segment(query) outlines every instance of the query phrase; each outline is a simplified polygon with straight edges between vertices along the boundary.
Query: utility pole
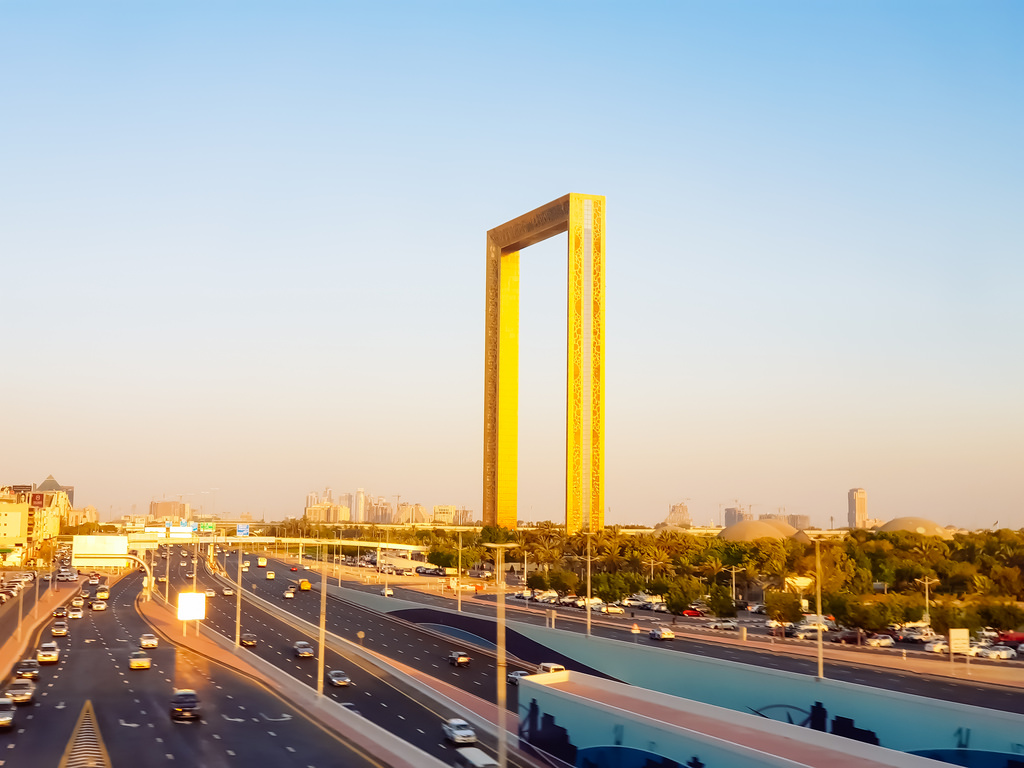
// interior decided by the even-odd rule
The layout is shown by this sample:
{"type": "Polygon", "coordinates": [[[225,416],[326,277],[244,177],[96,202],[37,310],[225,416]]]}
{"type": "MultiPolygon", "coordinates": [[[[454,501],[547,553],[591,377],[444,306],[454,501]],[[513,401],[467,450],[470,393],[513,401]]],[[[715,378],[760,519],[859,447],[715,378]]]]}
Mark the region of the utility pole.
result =
{"type": "Polygon", "coordinates": [[[722,569],[731,573],[732,579],[732,596],[734,603],[736,599],[736,573],[745,569],[735,566],[730,566],[722,569]]]}
{"type": "Polygon", "coordinates": [[[821,595],[821,586],[822,576],[821,572],[820,539],[815,537],[816,587],[816,606],[818,630],[817,633],[817,679],[823,679],[823,638],[822,625],[824,620],[821,607],[822,600],[821,595]]]}
{"type": "Polygon", "coordinates": [[[462,611],[461,602],[462,604],[461,595],[462,591],[461,587],[462,559],[462,532],[461,530],[457,533],[459,534],[458,543],[458,571],[456,579],[457,607],[458,612],[462,611]]]}
{"type": "Polygon", "coordinates": [[[498,626],[496,662],[497,670],[497,700],[498,760],[499,768],[507,768],[507,750],[506,711],[507,667],[505,641],[505,605],[503,561],[504,551],[517,545],[509,543],[501,544],[488,543],[483,546],[495,550],[497,593],[497,606],[496,617],[498,626]]]}
{"type": "Polygon", "coordinates": [[[930,579],[926,577],[925,579],[915,579],[915,582],[923,584],[925,589],[925,605],[923,617],[923,620],[930,624],[930,615],[929,586],[937,584],[941,581],[938,579],[930,579]]]}

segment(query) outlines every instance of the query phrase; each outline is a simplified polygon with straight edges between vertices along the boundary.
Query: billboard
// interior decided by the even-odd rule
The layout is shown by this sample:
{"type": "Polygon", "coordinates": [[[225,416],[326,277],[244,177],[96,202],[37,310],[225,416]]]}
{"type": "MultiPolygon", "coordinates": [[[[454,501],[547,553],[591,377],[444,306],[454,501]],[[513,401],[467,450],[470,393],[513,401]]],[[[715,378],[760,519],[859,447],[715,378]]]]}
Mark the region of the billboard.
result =
{"type": "Polygon", "coordinates": [[[206,598],[204,593],[198,593],[180,592],[178,596],[177,616],[179,620],[201,620],[205,619],[205,614],[206,598]]]}
{"type": "Polygon", "coordinates": [[[111,556],[128,554],[128,537],[121,535],[74,535],[72,539],[72,567],[76,568],[91,567],[128,567],[131,562],[123,558],[119,559],[111,556]]]}
{"type": "Polygon", "coordinates": [[[236,536],[249,536],[249,523],[237,523],[236,526],[236,536]]]}
{"type": "Polygon", "coordinates": [[[215,532],[215,523],[211,522],[199,522],[199,529],[200,533],[209,533],[211,534],[215,532]]]}
{"type": "Polygon", "coordinates": [[[181,526],[169,526],[167,529],[171,538],[191,538],[192,534],[192,528],[188,525],[181,526]]]}

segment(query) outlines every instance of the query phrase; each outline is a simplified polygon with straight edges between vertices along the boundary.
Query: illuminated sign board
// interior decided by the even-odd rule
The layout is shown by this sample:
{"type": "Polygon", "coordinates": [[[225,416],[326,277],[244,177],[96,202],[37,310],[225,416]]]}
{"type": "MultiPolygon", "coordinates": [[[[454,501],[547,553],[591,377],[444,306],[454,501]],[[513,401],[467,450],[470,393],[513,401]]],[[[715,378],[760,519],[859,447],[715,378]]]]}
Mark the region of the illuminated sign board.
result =
{"type": "Polygon", "coordinates": [[[177,616],[179,620],[187,621],[190,620],[201,620],[205,619],[206,598],[205,593],[181,592],[178,596],[177,616]]]}
{"type": "Polygon", "coordinates": [[[199,531],[203,533],[213,533],[215,530],[215,524],[212,522],[199,522],[199,531]]]}
{"type": "Polygon", "coordinates": [[[240,523],[236,525],[236,536],[249,536],[249,527],[250,527],[248,523],[240,523]]]}

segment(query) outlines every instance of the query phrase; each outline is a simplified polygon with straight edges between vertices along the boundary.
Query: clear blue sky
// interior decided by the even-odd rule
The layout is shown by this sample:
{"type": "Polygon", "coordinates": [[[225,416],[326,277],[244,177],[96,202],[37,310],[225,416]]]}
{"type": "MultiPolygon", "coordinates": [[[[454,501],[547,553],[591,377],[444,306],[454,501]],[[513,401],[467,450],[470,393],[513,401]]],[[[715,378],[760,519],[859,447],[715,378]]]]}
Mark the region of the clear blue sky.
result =
{"type": "MultiPolygon", "coordinates": [[[[0,483],[40,482],[50,473],[107,516],[178,495],[217,513],[300,514],[306,492],[324,487],[481,509],[484,231],[569,191],[603,195],[608,201],[607,493],[610,523],[655,523],[684,498],[699,523],[717,517],[721,503],[810,515],[817,526],[844,520],[848,488],[866,487],[870,516],[926,515],[942,524],[1024,526],[1020,480],[1024,467],[1024,214],[1024,6],[1014,2],[660,3],[0,2],[0,262],[3,266],[0,483]]],[[[520,515],[528,519],[563,518],[565,237],[523,253],[520,515]]]]}

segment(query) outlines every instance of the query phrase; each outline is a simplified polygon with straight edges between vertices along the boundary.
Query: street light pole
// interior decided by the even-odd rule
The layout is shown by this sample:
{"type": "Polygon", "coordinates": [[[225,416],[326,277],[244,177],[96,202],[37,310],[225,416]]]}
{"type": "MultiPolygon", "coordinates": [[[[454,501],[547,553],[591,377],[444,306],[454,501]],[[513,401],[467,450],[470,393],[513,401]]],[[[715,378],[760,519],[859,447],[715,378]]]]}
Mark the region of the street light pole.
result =
{"type": "Polygon", "coordinates": [[[737,566],[731,566],[723,569],[730,572],[732,576],[732,598],[735,603],[736,597],[736,573],[744,569],[740,568],[737,566]]]}
{"type": "Polygon", "coordinates": [[[930,617],[929,586],[940,583],[940,579],[930,579],[926,577],[925,579],[915,579],[915,581],[924,585],[925,591],[925,604],[924,613],[922,618],[930,625],[930,617]]]}
{"type": "Polygon", "coordinates": [[[511,543],[501,544],[493,544],[489,543],[484,546],[496,550],[497,609],[496,613],[497,623],[497,698],[498,762],[500,768],[507,768],[506,696],[507,681],[507,670],[505,639],[505,612],[503,559],[504,551],[517,546],[511,543]]]}
{"type": "Polygon", "coordinates": [[[815,538],[816,586],[816,606],[818,630],[817,633],[817,677],[819,680],[824,678],[823,671],[823,634],[822,630],[823,618],[821,607],[821,584],[822,578],[821,569],[820,546],[820,539],[815,538]]]}
{"type": "Polygon", "coordinates": [[[240,647],[240,627],[241,617],[242,595],[242,561],[241,552],[239,551],[237,562],[236,599],[236,616],[235,643],[236,647],[240,647]]]}
{"type": "Polygon", "coordinates": [[[591,637],[592,608],[591,604],[592,598],[592,573],[591,564],[592,560],[591,551],[591,538],[594,534],[593,530],[589,530],[582,532],[587,538],[587,597],[585,609],[586,613],[586,636],[591,637]]]}
{"type": "Polygon", "coordinates": [[[462,560],[462,532],[461,529],[458,533],[459,537],[458,542],[458,571],[456,579],[457,607],[457,611],[461,613],[462,607],[462,603],[461,596],[462,592],[461,585],[461,576],[462,570],[461,566],[462,560]]]}
{"type": "Polygon", "coordinates": [[[319,630],[318,664],[317,681],[317,691],[318,697],[324,695],[324,675],[325,653],[325,629],[327,594],[327,575],[325,571],[321,569],[321,590],[319,630]]]}

